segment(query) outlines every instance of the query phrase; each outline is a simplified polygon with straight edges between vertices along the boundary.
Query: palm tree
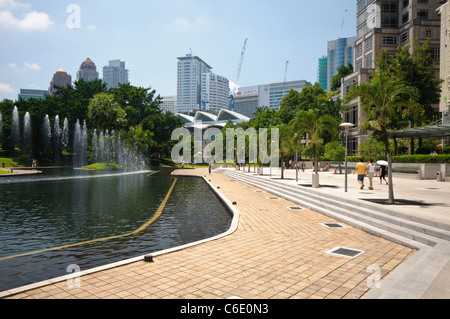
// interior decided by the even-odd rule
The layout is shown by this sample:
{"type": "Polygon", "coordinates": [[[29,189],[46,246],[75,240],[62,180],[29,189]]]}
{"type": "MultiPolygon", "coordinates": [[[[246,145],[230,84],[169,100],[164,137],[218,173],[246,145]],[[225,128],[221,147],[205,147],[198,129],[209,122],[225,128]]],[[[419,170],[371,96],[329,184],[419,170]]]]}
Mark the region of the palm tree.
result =
{"type": "Polygon", "coordinates": [[[384,71],[379,71],[373,77],[370,82],[360,84],[352,87],[344,100],[349,101],[359,96],[362,107],[367,116],[365,123],[367,128],[379,131],[384,145],[388,160],[389,178],[389,204],[395,204],[392,171],[392,154],[391,154],[388,131],[389,126],[398,116],[406,111],[417,107],[416,98],[417,94],[417,90],[395,77],[387,75],[384,71]]]}
{"type": "Polygon", "coordinates": [[[314,163],[314,170],[317,179],[318,173],[318,152],[317,152],[319,145],[323,143],[323,137],[324,132],[328,132],[333,136],[337,134],[338,128],[338,123],[336,119],[331,115],[327,115],[319,116],[319,110],[315,109],[312,109],[308,111],[302,111],[298,112],[296,117],[291,123],[296,133],[300,135],[308,134],[308,141],[313,145],[314,163]]]}

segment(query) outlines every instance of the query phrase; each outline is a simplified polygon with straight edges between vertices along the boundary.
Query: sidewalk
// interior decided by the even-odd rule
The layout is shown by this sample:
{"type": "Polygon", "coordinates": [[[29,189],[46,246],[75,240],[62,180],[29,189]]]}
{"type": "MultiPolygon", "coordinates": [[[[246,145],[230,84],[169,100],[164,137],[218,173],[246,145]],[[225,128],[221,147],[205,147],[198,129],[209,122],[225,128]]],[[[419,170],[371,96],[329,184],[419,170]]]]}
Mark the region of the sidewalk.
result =
{"type": "Polygon", "coordinates": [[[180,250],[155,256],[153,263],[145,263],[142,258],[103,268],[81,276],[80,288],[70,288],[65,279],[1,294],[0,298],[25,299],[89,299],[93,298],[110,299],[224,299],[234,297],[249,299],[361,299],[372,289],[375,270],[382,278],[386,278],[404,263],[415,256],[415,250],[369,234],[361,230],[341,223],[343,228],[327,228],[323,223],[337,223],[337,221],[308,209],[296,210],[291,208],[298,205],[270,194],[219,172],[208,175],[207,169],[179,170],[175,174],[204,176],[228,203],[234,203],[236,231],[224,237],[180,250]],[[363,253],[355,258],[326,253],[338,247],[359,250],[363,253]]]}
{"type": "MultiPolygon", "coordinates": [[[[437,244],[432,247],[425,245],[421,246],[417,241],[411,240],[412,246],[419,245],[420,251],[410,260],[397,269],[384,283],[384,289],[373,290],[367,297],[372,298],[397,298],[450,299],[450,183],[431,180],[419,180],[411,176],[400,174],[394,176],[394,194],[397,201],[403,200],[417,202],[413,204],[409,203],[402,205],[384,205],[372,203],[366,200],[381,199],[388,199],[388,187],[385,183],[381,186],[378,177],[374,181],[374,190],[368,190],[368,182],[366,178],[366,186],[362,191],[356,180],[356,175],[348,174],[348,193],[345,192],[345,175],[335,174],[335,172],[319,172],[321,188],[317,189],[311,189],[313,171],[299,172],[297,183],[295,170],[284,170],[285,179],[280,178],[281,170],[276,168],[265,169],[263,177],[250,172],[227,170],[231,176],[242,176],[248,183],[250,175],[255,181],[266,183],[268,188],[287,196],[286,185],[298,191],[308,189],[310,194],[320,196],[324,198],[334,198],[336,205],[341,206],[336,200],[343,202],[352,202],[354,206],[360,205],[381,213],[389,212],[388,216],[397,215],[409,221],[420,231],[425,231],[425,236],[432,237],[437,244]],[[273,183],[280,185],[278,190],[273,183]]],[[[385,229],[394,228],[386,221],[385,229]]],[[[411,236],[406,229],[406,237],[411,236]]],[[[379,222],[383,224],[383,216],[379,222]]],[[[361,229],[366,229],[363,224],[361,229]]]]}

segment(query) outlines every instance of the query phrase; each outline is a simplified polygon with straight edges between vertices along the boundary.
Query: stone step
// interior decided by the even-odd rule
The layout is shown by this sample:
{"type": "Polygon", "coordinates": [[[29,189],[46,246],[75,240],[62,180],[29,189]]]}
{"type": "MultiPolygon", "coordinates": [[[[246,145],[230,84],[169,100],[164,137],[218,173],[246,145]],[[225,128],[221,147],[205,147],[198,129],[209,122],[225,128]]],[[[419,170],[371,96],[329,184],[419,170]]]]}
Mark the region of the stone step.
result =
{"type": "Polygon", "coordinates": [[[418,222],[409,220],[392,214],[387,213],[382,210],[375,210],[368,205],[363,205],[331,196],[326,196],[300,186],[283,185],[282,183],[264,179],[248,174],[244,174],[231,171],[224,171],[225,174],[234,179],[251,184],[283,198],[290,200],[302,206],[342,221],[376,235],[387,237],[391,240],[404,243],[402,238],[411,241],[417,242],[425,245],[432,246],[436,245],[439,239],[450,240],[450,232],[440,229],[418,222]],[[394,238],[391,234],[395,234],[394,238]]]}

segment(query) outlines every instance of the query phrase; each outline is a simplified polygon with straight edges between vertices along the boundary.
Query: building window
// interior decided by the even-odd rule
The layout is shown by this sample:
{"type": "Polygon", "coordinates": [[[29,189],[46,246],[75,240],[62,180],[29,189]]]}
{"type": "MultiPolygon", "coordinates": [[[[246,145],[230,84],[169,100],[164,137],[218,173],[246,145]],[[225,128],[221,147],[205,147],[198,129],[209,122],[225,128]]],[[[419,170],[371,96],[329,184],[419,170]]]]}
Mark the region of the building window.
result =
{"type": "Polygon", "coordinates": [[[404,8],[408,7],[409,3],[409,0],[403,0],[403,8],[404,8]]]}
{"type": "Polygon", "coordinates": [[[400,35],[400,39],[401,45],[403,45],[407,43],[409,39],[409,31],[408,31],[404,32],[404,33],[400,35]]]}
{"type": "Polygon", "coordinates": [[[409,20],[409,12],[405,13],[402,17],[402,25],[406,24],[409,20]]]}
{"type": "Polygon", "coordinates": [[[357,64],[356,67],[357,71],[359,71],[362,67],[362,60],[360,60],[355,63],[357,64]]]}
{"type": "Polygon", "coordinates": [[[383,45],[397,45],[397,37],[395,36],[383,36],[383,45]]]}
{"type": "Polygon", "coordinates": [[[424,20],[428,20],[428,10],[418,10],[417,14],[417,18],[420,19],[424,20]]]}
{"type": "Polygon", "coordinates": [[[431,48],[430,51],[431,58],[433,59],[436,64],[440,64],[440,48],[431,48]]]}
{"type": "Polygon", "coordinates": [[[381,20],[381,27],[384,28],[398,28],[398,18],[394,17],[382,17],[381,20]]]}
{"type": "Polygon", "coordinates": [[[430,2],[427,0],[418,0],[418,3],[428,4],[430,2]]]}
{"type": "Polygon", "coordinates": [[[362,44],[359,44],[356,48],[356,56],[358,57],[362,55],[362,44]]]}
{"type": "Polygon", "coordinates": [[[431,29],[426,29],[425,34],[427,38],[431,38],[433,35],[433,30],[431,29]]]}
{"type": "Polygon", "coordinates": [[[381,7],[381,9],[382,13],[398,13],[398,2],[382,2],[381,7]]]}
{"type": "Polygon", "coordinates": [[[366,40],[366,51],[370,51],[372,48],[372,37],[366,40]]]}
{"type": "Polygon", "coordinates": [[[367,56],[366,59],[366,68],[372,68],[372,56],[367,56]]]}

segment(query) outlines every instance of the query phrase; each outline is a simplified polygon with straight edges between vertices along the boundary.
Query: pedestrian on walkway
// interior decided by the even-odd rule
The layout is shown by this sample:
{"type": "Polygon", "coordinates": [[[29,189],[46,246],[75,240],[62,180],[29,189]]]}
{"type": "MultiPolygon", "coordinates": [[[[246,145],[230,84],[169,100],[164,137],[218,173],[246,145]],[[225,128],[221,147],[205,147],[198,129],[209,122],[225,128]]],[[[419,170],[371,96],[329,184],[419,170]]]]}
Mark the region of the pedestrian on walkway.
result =
{"type": "Polygon", "coordinates": [[[209,165],[208,169],[209,173],[209,175],[211,175],[212,169],[212,162],[210,162],[209,165]]]}
{"type": "Polygon", "coordinates": [[[358,174],[358,182],[360,185],[360,189],[363,190],[365,185],[364,184],[364,180],[366,172],[366,165],[364,164],[364,160],[362,157],[357,165],[355,170],[353,174],[359,173],[358,174]]]}
{"type": "Polygon", "coordinates": [[[381,165],[380,168],[380,185],[382,185],[382,181],[384,180],[386,184],[387,185],[388,185],[388,181],[387,183],[386,178],[388,171],[388,170],[387,166],[383,165],[381,165]]]}
{"type": "Polygon", "coordinates": [[[373,159],[370,159],[369,162],[368,167],[367,165],[366,173],[369,179],[370,183],[369,190],[373,190],[373,179],[376,175],[377,177],[377,170],[375,165],[374,164],[373,159]]]}

